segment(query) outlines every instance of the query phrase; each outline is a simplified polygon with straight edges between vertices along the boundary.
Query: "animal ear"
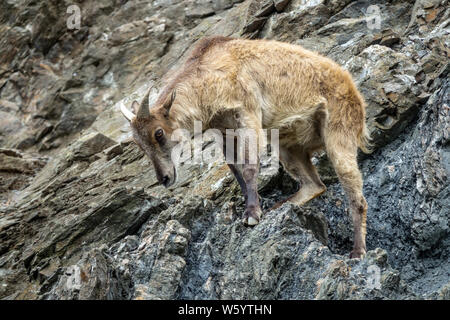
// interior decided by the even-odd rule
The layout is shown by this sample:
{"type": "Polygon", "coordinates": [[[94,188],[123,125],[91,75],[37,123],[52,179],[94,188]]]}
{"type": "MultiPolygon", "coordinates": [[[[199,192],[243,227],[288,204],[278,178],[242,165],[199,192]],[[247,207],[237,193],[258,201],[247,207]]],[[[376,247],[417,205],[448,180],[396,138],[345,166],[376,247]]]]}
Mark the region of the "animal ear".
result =
{"type": "Polygon", "coordinates": [[[170,109],[175,99],[176,95],[176,90],[173,90],[169,98],[167,99],[166,100],[164,104],[163,103],[163,107],[165,110],[165,115],[168,116],[170,109]]]}
{"type": "MultiPolygon", "coordinates": [[[[135,117],[135,112],[133,112],[126,108],[124,104],[121,104],[120,107],[120,109],[122,113],[127,120],[131,122],[135,117]]],[[[134,103],[133,104],[134,106],[134,103]]]]}
{"type": "Polygon", "coordinates": [[[131,111],[135,114],[137,114],[138,111],[140,106],[138,102],[135,100],[134,100],[131,106],[131,111]]]}

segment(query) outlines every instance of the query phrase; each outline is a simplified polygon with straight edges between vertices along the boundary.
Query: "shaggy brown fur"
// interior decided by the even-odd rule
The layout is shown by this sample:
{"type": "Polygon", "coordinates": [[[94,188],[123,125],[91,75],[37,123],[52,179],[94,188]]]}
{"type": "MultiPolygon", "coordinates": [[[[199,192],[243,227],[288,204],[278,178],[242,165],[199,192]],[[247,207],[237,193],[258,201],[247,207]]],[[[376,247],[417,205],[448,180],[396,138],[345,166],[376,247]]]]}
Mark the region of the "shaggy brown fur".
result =
{"type": "MultiPolygon", "coordinates": [[[[365,253],[366,216],[367,204],[362,193],[362,178],[356,160],[357,148],[367,151],[368,136],[365,121],[365,104],[349,73],[331,60],[295,45],[267,40],[249,40],[214,37],[201,40],[191,53],[184,66],[167,85],[149,112],[149,117],[135,118],[132,122],[133,133],[139,145],[145,149],[160,172],[159,176],[172,180],[172,167],[164,154],[171,147],[155,141],[154,136],[158,129],[162,129],[165,135],[169,135],[177,128],[193,129],[194,120],[202,121],[204,130],[212,127],[224,130],[228,127],[260,129],[279,129],[280,145],[280,161],[291,176],[302,183],[301,189],[287,200],[301,205],[323,193],[326,189],[311,162],[311,153],[325,148],[348,198],[354,226],[354,247],[351,257],[359,257],[365,253]]],[[[245,223],[255,224],[260,220],[261,211],[258,199],[256,180],[259,167],[246,162],[242,165],[230,165],[246,196],[245,223]]],[[[144,104],[141,109],[149,106],[144,104]]]]}

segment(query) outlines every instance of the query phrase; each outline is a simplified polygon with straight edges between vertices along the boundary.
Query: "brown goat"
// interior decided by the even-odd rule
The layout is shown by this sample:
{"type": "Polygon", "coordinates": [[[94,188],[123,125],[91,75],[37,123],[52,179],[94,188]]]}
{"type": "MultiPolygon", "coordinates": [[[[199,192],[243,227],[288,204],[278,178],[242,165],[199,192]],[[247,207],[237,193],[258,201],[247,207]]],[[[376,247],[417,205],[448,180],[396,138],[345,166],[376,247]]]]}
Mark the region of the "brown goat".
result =
{"type": "MultiPolygon", "coordinates": [[[[301,205],[323,193],[326,189],[311,161],[311,153],[325,148],[348,198],[354,227],[354,246],[350,257],[360,257],[365,254],[366,216],[367,204],[362,192],[362,178],[357,163],[357,147],[366,150],[368,136],[365,121],[365,104],[349,73],[329,59],[295,45],[270,40],[249,40],[220,37],[212,37],[200,40],[183,67],[162,91],[153,107],[148,109],[148,92],[140,106],[136,101],[132,104],[137,111],[136,115],[123,107],[122,112],[130,122],[134,139],[149,157],[154,165],[158,180],[167,187],[175,182],[176,171],[170,155],[175,144],[169,137],[178,128],[193,130],[193,121],[201,121],[205,130],[214,127],[224,132],[228,128],[251,128],[259,135],[262,128],[279,130],[280,161],[287,172],[302,184],[299,191],[286,200],[301,205]]],[[[262,213],[257,192],[257,179],[259,164],[249,163],[246,154],[243,164],[228,164],[240,185],[246,200],[244,223],[253,226],[259,222],[262,213]]],[[[258,149],[264,147],[258,142],[258,149]]]]}

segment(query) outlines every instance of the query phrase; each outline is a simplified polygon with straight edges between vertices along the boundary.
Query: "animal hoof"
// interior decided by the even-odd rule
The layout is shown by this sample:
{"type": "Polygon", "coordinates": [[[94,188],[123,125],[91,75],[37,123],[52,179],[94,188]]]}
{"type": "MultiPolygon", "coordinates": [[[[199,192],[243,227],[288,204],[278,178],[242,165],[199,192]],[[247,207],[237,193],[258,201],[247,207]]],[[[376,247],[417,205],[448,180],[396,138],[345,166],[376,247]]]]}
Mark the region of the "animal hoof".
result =
{"type": "Polygon", "coordinates": [[[362,249],[353,249],[351,253],[350,254],[350,258],[353,259],[359,259],[363,258],[366,253],[366,251],[362,249]]]}
{"type": "Polygon", "coordinates": [[[244,225],[249,226],[253,226],[257,225],[260,221],[261,213],[261,209],[257,208],[250,208],[252,209],[248,209],[245,211],[243,221],[244,225]]]}
{"type": "Polygon", "coordinates": [[[253,218],[254,217],[249,217],[247,223],[247,225],[252,226],[257,225],[259,222],[260,221],[253,218]]]}

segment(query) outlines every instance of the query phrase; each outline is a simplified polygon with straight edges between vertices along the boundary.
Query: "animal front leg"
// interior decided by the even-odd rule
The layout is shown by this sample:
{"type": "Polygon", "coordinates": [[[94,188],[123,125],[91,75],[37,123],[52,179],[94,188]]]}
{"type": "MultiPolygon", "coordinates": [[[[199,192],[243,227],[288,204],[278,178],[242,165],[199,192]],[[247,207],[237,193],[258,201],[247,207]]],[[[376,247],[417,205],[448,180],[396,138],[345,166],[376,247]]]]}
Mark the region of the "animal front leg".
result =
{"type": "Polygon", "coordinates": [[[254,115],[243,113],[237,113],[234,117],[237,130],[233,134],[234,138],[227,136],[227,140],[236,142],[233,148],[226,148],[233,152],[232,160],[237,162],[230,167],[231,171],[235,170],[235,175],[238,180],[242,177],[241,185],[246,201],[243,222],[245,225],[252,226],[259,223],[262,213],[260,205],[260,198],[258,194],[257,179],[259,171],[259,159],[260,149],[264,142],[260,123],[254,115]]]}
{"type": "Polygon", "coordinates": [[[246,205],[243,219],[243,223],[249,226],[253,226],[259,223],[262,215],[262,211],[260,205],[260,198],[258,194],[258,189],[257,180],[259,172],[259,157],[261,142],[260,132],[257,126],[252,126],[257,129],[251,129],[248,131],[240,131],[244,135],[244,139],[241,135],[240,140],[241,145],[238,148],[237,159],[243,159],[242,170],[242,177],[245,185],[246,205]]]}
{"type": "Polygon", "coordinates": [[[259,200],[259,196],[257,190],[257,179],[259,168],[259,164],[244,164],[243,170],[242,174],[245,185],[247,197],[246,198],[246,205],[243,220],[244,225],[252,226],[258,224],[260,220],[262,213],[260,206],[259,200]]]}
{"type": "Polygon", "coordinates": [[[236,147],[237,145],[237,141],[236,137],[228,137],[223,139],[223,154],[225,155],[227,164],[231,172],[232,172],[240,186],[242,192],[246,202],[247,200],[247,189],[242,174],[242,166],[236,164],[237,160],[237,151],[236,147]],[[228,155],[227,153],[227,146],[231,144],[233,146],[229,148],[230,150],[228,155]]]}
{"type": "Polygon", "coordinates": [[[235,177],[240,186],[242,192],[244,196],[246,203],[247,201],[247,188],[244,180],[242,174],[241,170],[235,165],[230,163],[227,163],[228,166],[235,177]]]}
{"type": "MultiPolygon", "coordinates": [[[[243,224],[251,226],[258,224],[261,217],[260,198],[257,191],[257,180],[259,169],[259,155],[252,162],[248,153],[252,152],[245,143],[244,155],[240,154],[238,148],[234,148],[232,157],[231,158],[232,162],[239,162],[239,164],[227,162],[230,169],[234,175],[240,186],[245,199],[245,210],[243,220],[243,224]]],[[[258,152],[257,150],[253,150],[253,152],[258,152]]]]}

